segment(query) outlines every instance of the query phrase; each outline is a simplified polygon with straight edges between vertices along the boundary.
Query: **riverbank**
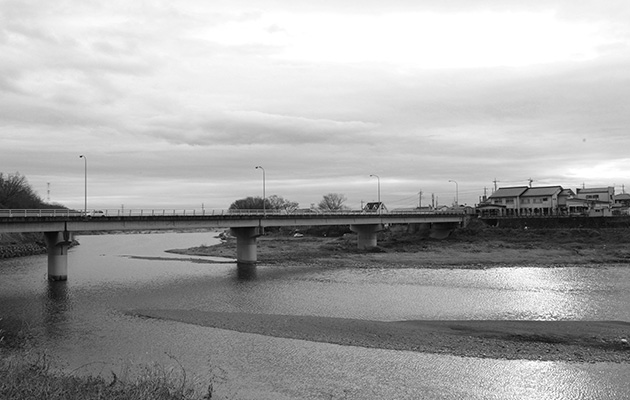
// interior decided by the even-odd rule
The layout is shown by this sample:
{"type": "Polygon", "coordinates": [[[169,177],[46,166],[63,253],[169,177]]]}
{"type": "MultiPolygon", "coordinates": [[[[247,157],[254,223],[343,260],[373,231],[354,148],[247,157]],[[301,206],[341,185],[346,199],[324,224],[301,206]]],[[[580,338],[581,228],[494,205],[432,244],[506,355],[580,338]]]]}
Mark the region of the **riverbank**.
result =
{"type": "Polygon", "coordinates": [[[20,257],[46,253],[46,247],[42,235],[40,235],[29,233],[24,234],[20,233],[15,233],[11,234],[0,234],[0,259],[20,257]]]}
{"type": "MultiPolygon", "coordinates": [[[[420,268],[474,268],[507,267],[515,265],[545,267],[579,265],[630,263],[630,229],[579,229],[565,230],[551,229],[527,230],[490,228],[481,226],[454,231],[449,238],[441,240],[431,239],[419,233],[387,232],[379,235],[377,248],[366,250],[357,250],[356,235],[350,234],[335,238],[306,236],[296,237],[273,234],[259,237],[257,249],[259,264],[276,264],[297,265],[301,264],[334,265],[339,267],[420,268]]],[[[234,259],[236,255],[236,240],[231,238],[218,245],[169,250],[174,253],[196,256],[210,256],[234,259]]]]}
{"type": "MultiPolygon", "coordinates": [[[[171,320],[204,326],[272,336],[356,346],[444,354],[469,357],[577,362],[630,362],[630,322],[610,321],[405,321],[389,322],[303,316],[266,315],[175,310],[136,310],[134,315],[171,320]]],[[[379,236],[377,248],[358,251],[354,234],[336,238],[314,237],[295,237],[272,234],[258,238],[258,259],[260,265],[276,265],[289,268],[308,264],[341,268],[460,268],[475,269],[520,267],[527,266],[543,268],[603,265],[618,265],[625,268],[630,262],[630,232],[625,229],[574,229],[570,230],[544,229],[503,229],[478,226],[456,231],[446,240],[434,240],[421,235],[402,232],[386,232],[379,236]]],[[[232,238],[219,244],[171,251],[181,254],[236,258],[236,244],[232,238]]]]}

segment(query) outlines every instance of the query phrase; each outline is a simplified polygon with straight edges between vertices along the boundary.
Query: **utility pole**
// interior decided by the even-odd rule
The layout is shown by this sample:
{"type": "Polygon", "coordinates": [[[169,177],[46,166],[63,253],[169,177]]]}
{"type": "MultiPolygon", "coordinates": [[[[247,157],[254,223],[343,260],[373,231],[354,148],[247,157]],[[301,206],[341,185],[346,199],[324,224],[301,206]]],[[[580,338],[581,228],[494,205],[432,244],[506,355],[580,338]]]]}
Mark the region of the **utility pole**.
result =
{"type": "Polygon", "coordinates": [[[49,204],[50,200],[50,182],[48,182],[47,185],[47,201],[49,204]]]}
{"type": "Polygon", "coordinates": [[[421,209],[421,203],[422,193],[423,193],[421,189],[418,194],[419,194],[419,197],[418,208],[421,209]]]}
{"type": "Polygon", "coordinates": [[[496,177],[493,181],[494,185],[494,191],[493,193],[497,191],[497,182],[500,182],[498,181],[497,181],[496,177]]]}

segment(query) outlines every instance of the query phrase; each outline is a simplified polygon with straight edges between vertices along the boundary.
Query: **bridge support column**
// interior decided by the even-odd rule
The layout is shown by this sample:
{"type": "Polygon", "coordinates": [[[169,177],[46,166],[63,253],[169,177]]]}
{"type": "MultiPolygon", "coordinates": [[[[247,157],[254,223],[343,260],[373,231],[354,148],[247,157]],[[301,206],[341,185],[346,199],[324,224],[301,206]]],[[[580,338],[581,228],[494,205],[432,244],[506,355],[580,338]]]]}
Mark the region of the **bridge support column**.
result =
{"type": "Polygon", "coordinates": [[[366,225],[351,225],[350,228],[353,232],[357,233],[357,245],[359,249],[366,249],[378,246],[377,245],[377,233],[384,230],[383,224],[368,224],[366,225]]]}
{"type": "Polygon", "coordinates": [[[256,238],[262,235],[262,227],[244,227],[242,228],[230,228],[232,235],[236,237],[237,245],[237,263],[250,264],[255,264],[257,261],[257,247],[256,238]]]}
{"type": "Polygon", "coordinates": [[[48,280],[53,281],[67,281],[68,257],[68,248],[72,240],[70,232],[45,232],[44,236],[47,247],[48,263],[48,280]]]}

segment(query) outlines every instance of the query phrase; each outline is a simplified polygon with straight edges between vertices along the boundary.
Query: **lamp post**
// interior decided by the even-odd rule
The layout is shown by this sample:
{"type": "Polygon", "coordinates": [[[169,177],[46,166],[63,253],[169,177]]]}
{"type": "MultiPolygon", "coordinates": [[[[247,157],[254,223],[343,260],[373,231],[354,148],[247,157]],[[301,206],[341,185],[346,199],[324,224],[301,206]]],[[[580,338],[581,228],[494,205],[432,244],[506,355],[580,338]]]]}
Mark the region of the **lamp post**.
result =
{"type": "Polygon", "coordinates": [[[377,195],[378,195],[379,211],[381,206],[380,204],[381,202],[380,189],[380,178],[379,176],[375,174],[371,174],[370,177],[376,177],[377,179],[378,190],[377,195]]]}
{"type": "Polygon", "coordinates": [[[80,155],[79,158],[83,158],[84,160],[84,213],[86,217],[87,215],[87,157],[83,155],[80,155]]]}
{"type": "Polygon", "coordinates": [[[265,169],[261,166],[256,166],[255,169],[261,169],[263,174],[263,214],[266,215],[266,186],[265,169]]]}
{"type": "Polygon", "coordinates": [[[451,182],[455,183],[456,187],[456,196],[455,205],[458,206],[458,185],[457,181],[453,180],[449,180],[449,182],[451,182]]]}

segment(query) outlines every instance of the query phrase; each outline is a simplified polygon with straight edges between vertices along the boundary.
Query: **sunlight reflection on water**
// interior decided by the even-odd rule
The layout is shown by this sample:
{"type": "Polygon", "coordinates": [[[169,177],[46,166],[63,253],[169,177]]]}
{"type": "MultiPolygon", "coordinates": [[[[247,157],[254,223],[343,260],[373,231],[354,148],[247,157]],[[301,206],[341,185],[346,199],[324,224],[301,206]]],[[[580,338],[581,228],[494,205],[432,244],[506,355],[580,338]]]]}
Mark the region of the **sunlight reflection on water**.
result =
{"type": "Polygon", "coordinates": [[[320,398],[530,399],[621,398],[630,391],[627,365],[606,363],[587,364],[479,359],[361,348],[268,337],[163,321],[139,319],[123,313],[135,308],[162,308],[340,317],[382,320],[424,319],[597,319],[630,320],[630,269],[625,266],[599,266],[595,268],[496,268],[477,270],[443,269],[339,269],[332,267],[282,267],[261,265],[253,269],[237,269],[234,264],[201,264],[183,260],[160,250],[211,244],[215,240],[210,233],[178,234],[169,233],[156,235],[109,235],[80,237],[81,246],[71,250],[68,282],[47,283],[45,256],[0,261],[0,313],[29,320],[50,352],[72,368],[81,366],[81,373],[102,372],[128,362],[158,362],[176,367],[173,357],[204,383],[211,374],[222,378],[221,391],[236,398],[320,398]],[[128,256],[159,256],[165,260],[135,259],[128,256]],[[94,367],[82,366],[95,361],[94,367]]]}

